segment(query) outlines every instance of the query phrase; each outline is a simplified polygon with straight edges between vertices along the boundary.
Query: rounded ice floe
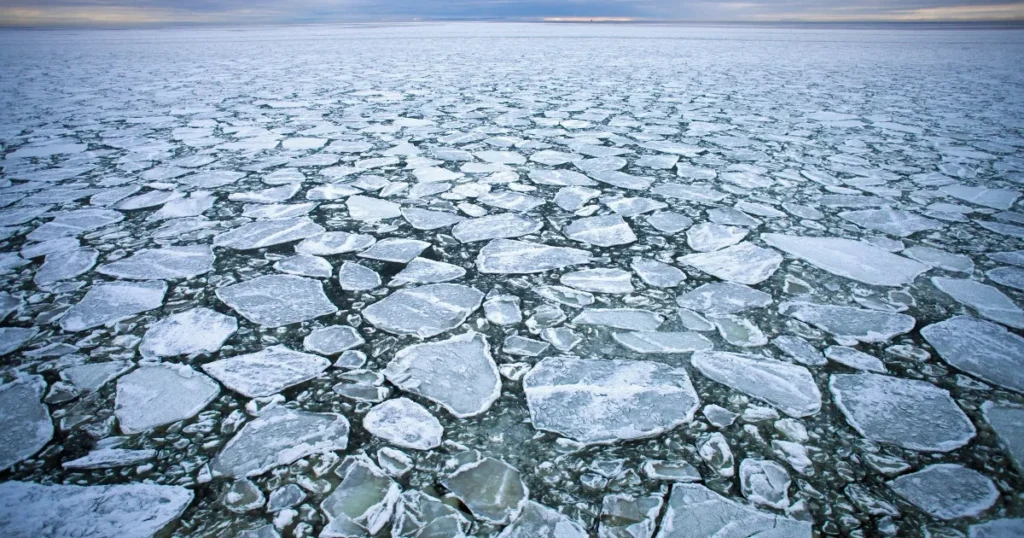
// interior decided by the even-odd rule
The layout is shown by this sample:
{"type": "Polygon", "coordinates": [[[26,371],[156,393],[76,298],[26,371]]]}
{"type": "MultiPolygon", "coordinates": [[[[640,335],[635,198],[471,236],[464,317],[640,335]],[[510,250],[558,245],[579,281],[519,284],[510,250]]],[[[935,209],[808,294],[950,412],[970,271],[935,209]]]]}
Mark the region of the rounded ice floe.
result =
{"type": "Polygon", "coordinates": [[[229,248],[237,250],[252,250],[301,240],[319,235],[325,231],[323,227],[315,223],[307,217],[289,219],[253,221],[216,236],[213,241],[214,246],[229,248]]]}
{"type": "Polygon", "coordinates": [[[805,367],[785,362],[768,359],[756,356],[724,352],[697,352],[691,359],[691,364],[703,374],[713,380],[766,402],[792,417],[803,417],[819,413],[821,406],[821,394],[810,373],[805,367]]]}
{"type": "Polygon", "coordinates": [[[925,381],[905,379],[870,373],[836,374],[831,377],[829,387],[836,404],[850,425],[863,436],[873,441],[899,446],[907,449],[934,452],[949,452],[967,444],[977,434],[974,425],[954,401],[948,392],[925,381]]]}
{"type": "Polygon", "coordinates": [[[753,503],[779,509],[785,509],[789,504],[788,489],[791,483],[789,475],[785,468],[773,461],[747,458],[740,463],[739,470],[741,489],[744,496],[753,503]]]}
{"type": "Polygon", "coordinates": [[[78,332],[121,320],[130,316],[158,308],[162,305],[167,286],[166,282],[155,281],[151,282],[116,282],[97,284],[88,291],[81,301],[72,307],[60,321],[61,326],[65,331],[78,332]]]}
{"type": "Polygon", "coordinates": [[[967,316],[959,316],[925,327],[920,331],[925,340],[932,345],[943,360],[958,369],[991,383],[1024,394],[1024,370],[1021,366],[1024,355],[1024,338],[999,325],[967,316]]]}
{"type": "Polygon", "coordinates": [[[230,389],[250,398],[269,396],[280,392],[287,388],[314,378],[330,366],[330,362],[325,358],[315,355],[293,351],[283,346],[272,346],[258,352],[222,359],[202,365],[203,370],[230,389]]]}
{"type": "Polygon", "coordinates": [[[213,460],[211,466],[214,472],[234,477],[257,476],[276,466],[290,464],[304,457],[314,454],[343,450],[348,447],[349,423],[344,416],[334,413],[314,413],[282,407],[274,407],[242,427],[213,460]]]}
{"type": "Polygon", "coordinates": [[[279,327],[309,320],[336,312],[337,308],[324,293],[322,283],[318,280],[290,275],[266,275],[250,280],[216,289],[216,294],[219,299],[251,322],[271,328],[279,327]]]}
{"type": "Polygon", "coordinates": [[[685,370],[650,361],[605,360],[579,359],[559,357],[541,360],[522,380],[533,425],[537,429],[554,432],[586,444],[602,444],[625,440],[652,437],[691,421],[700,401],[685,370]]]}
{"type": "Polygon", "coordinates": [[[488,457],[463,465],[441,483],[465,504],[476,518],[487,522],[501,525],[510,523],[519,516],[528,500],[529,491],[518,470],[503,461],[488,457]]]}
{"type": "Polygon", "coordinates": [[[991,480],[978,472],[957,464],[934,464],[914,473],[899,477],[889,482],[889,486],[899,495],[925,512],[937,518],[945,520],[977,516],[994,505],[999,497],[999,492],[991,480]]]}
{"type": "Polygon", "coordinates": [[[174,314],[150,326],[145,334],[139,347],[139,352],[144,356],[164,357],[202,353],[213,353],[219,350],[226,339],[238,329],[236,319],[205,308],[197,308],[190,310],[174,314]]]}
{"type": "Polygon", "coordinates": [[[723,280],[742,284],[751,285],[757,284],[767,279],[777,271],[783,260],[782,256],[774,251],[760,247],[748,242],[743,242],[724,249],[712,252],[687,255],[679,258],[680,262],[698,269],[723,280]]]}
{"type": "Polygon", "coordinates": [[[383,371],[388,380],[403,390],[414,393],[436,402],[458,418],[465,418],[485,413],[500,395],[501,383],[497,367],[491,355],[486,337],[477,333],[471,332],[442,341],[413,345],[399,350],[383,371]]]}
{"type": "Polygon", "coordinates": [[[323,258],[317,256],[305,255],[297,255],[277,261],[274,265],[275,270],[288,274],[318,278],[329,278],[333,272],[333,268],[329,262],[323,258]]]}
{"type": "Polygon", "coordinates": [[[640,257],[634,257],[631,262],[631,268],[643,282],[649,286],[661,288],[675,287],[687,278],[685,273],[677,268],[668,264],[654,260],[640,257]]]}
{"type": "Polygon", "coordinates": [[[353,195],[347,199],[346,204],[351,218],[358,221],[370,221],[395,218],[401,216],[401,206],[396,203],[376,198],[359,195],[353,195]]]}
{"type": "Polygon", "coordinates": [[[42,395],[46,388],[46,383],[41,376],[29,376],[0,386],[0,452],[0,471],[6,470],[17,463],[32,456],[41,449],[51,440],[53,433],[53,424],[47,406],[41,402],[42,395]]]}
{"type": "Polygon", "coordinates": [[[186,487],[137,483],[114,485],[81,486],[75,485],[45,485],[23,482],[11,481],[0,484],[0,535],[11,538],[24,538],[49,536],[149,538],[158,534],[180,517],[193,500],[195,494],[186,487]]]}
{"type": "Polygon", "coordinates": [[[440,445],[444,430],[439,421],[424,407],[406,398],[397,398],[388,400],[371,408],[363,419],[363,427],[373,435],[381,438],[394,445],[405,448],[419,450],[429,450],[440,445]]]}
{"type": "Polygon", "coordinates": [[[395,292],[383,299],[366,307],[363,311],[364,318],[374,326],[389,333],[401,335],[413,335],[423,338],[434,336],[455,328],[462,324],[481,304],[484,294],[474,288],[463,285],[441,283],[405,289],[395,292]]]}
{"type": "Polygon", "coordinates": [[[184,365],[163,363],[143,366],[119,379],[117,383],[114,412],[120,424],[121,432],[132,434],[190,418],[204,409],[220,392],[220,386],[208,377],[184,365]]]}
{"type": "Polygon", "coordinates": [[[366,342],[355,328],[347,325],[337,325],[316,329],[304,338],[303,345],[306,350],[326,356],[333,356],[362,345],[366,342]]]}
{"type": "Polygon", "coordinates": [[[692,249],[701,252],[716,251],[736,244],[743,240],[750,231],[744,228],[705,222],[689,228],[686,233],[687,243],[692,249]]]}
{"type": "Polygon", "coordinates": [[[46,260],[34,276],[33,281],[39,286],[44,286],[79,276],[89,271],[95,265],[100,251],[90,248],[76,248],[47,255],[46,260]]]}
{"type": "Polygon", "coordinates": [[[346,261],[342,263],[338,275],[339,284],[343,290],[350,291],[365,291],[377,288],[382,284],[380,275],[375,271],[358,263],[346,261]]]}
{"type": "Polygon", "coordinates": [[[891,253],[867,243],[843,238],[831,237],[806,237],[767,233],[760,236],[765,243],[833,274],[868,284],[882,286],[902,286],[910,283],[919,275],[928,270],[929,266],[891,253]]]}
{"type": "Polygon", "coordinates": [[[907,333],[914,329],[916,321],[913,317],[903,314],[845,306],[799,302],[786,302],[779,306],[779,312],[819,328],[839,338],[856,340],[862,342],[884,342],[898,335],[907,333]]]}

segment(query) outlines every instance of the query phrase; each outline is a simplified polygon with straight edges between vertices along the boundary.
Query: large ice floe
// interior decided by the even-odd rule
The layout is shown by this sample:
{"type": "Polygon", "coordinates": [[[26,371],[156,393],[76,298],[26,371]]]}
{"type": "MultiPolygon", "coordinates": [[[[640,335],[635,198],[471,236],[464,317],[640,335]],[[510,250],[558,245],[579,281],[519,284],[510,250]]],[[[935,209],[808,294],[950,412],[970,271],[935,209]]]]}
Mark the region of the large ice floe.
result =
{"type": "Polygon", "coordinates": [[[380,22],[299,28],[273,26],[0,32],[0,537],[370,538],[983,537],[1024,535],[1024,104],[1024,34],[1007,26],[855,29],[846,27],[428,22],[380,22]]]}

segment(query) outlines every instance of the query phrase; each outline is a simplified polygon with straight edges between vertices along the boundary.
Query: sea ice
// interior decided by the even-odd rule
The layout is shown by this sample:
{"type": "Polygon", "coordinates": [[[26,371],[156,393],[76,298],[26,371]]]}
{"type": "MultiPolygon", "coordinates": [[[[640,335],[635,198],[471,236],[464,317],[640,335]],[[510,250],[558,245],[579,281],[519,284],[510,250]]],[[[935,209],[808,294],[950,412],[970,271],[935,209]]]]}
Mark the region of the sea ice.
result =
{"type": "Polygon", "coordinates": [[[443,283],[427,285],[396,291],[382,300],[370,305],[363,310],[363,315],[368,322],[385,331],[401,335],[415,335],[421,338],[428,338],[458,327],[481,305],[484,294],[474,288],[464,285],[443,283]]]}
{"type": "Polygon", "coordinates": [[[957,464],[932,464],[917,472],[899,477],[889,482],[889,486],[899,495],[925,512],[937,518],[945,520],[977,516],[995,504],[999,497],[999,493],[992,481],[976,471],[957,464]]]}
{"type": "MultiPolygon", "coordinates": [[[[237,250],[253,250],[301,240],[319,235],[325,231],[323,227],[315,223],[307,217],[276,220],[261,220],[248,223],[216,236],[213,241],[214,246],[229,248],[237,250]]],[[[316,254],[309,252],[299,252],[309,254],[316,254]]]]}
{"type": "Polygon", "coordinates": [[[759,247],[748,242],[743,242],[721,250],[708,253],[692,254],[681,257],[679,261],[723,280],[749,285],[757,284],[767,279],[777,271],[783,259],[777,252],[759,247]]]}
{"type": "Polygon", "coordinates": [[[215,258],[210,247],[205,245],[169,247],[158,249],[144,249],[127,258],[97,267],[96,272],[118,278],[134,280],[154,280],[187,279],[212,271],[215,258]]]}
{"type": "MultiPolygon", "coordinates": [[[[41,376],[27,376],[0,386],[0,408],[3,412],[0,416],[0,471],[4,471],[16,464],[32,456],[45,446],[51,440],[54,430],[52,421],[47,406],[40,401],[46,388],[46,383],[41,376]]],[[[0,510],[0,528],[4,527],[2,522],[3,516],[0,510]]]]}
{"type": "Polygon", "coordinates": [[[845,306],[796,302],[780,304],[779,312],[819,328],[842,339],[852,339],[862,342],[885,342],[898,335],[913,331],[916,321],[913,317],[903,314],[845,306]]]}
{"type": "Polygon", "coordinates": [[[308,455],[344,450],[348,447],[349,424],[343,415],[332,413],[313,413],[279,406],[268,410],[252,421],[244,425],[212,461],[212,469],[216,472],[229,476],[239,477],[260,475],[274,467],[289,464],[308,455]]]}
{"type": "Polygon", "coordinates": [[[438,420],[424,407],[406,398],[395,398],[376,405],[367,412],[363,419],[363,427],[373,435],[381,438],[393,445],[414,450],[429,450],[440,446],[444,429],[438,420]]]}
{"type": "Polygon", "coordinates": [[[809,522],[796,520],[766,512],[761,512],[728,499],[700,484],[673,484],[657,538],[715,538],[754,536],[761,538],[811,538],[813,525],[809,522]]]}
{"type": "Polygon", "coordinates": [[[257,352],[218,360],[202,365],[203,370],[228,388],[250,398],[264,397],[279,393],[287,388],[304,382],[317,376],[330,366],[330,361],[319,356],[295,351],[279,345],[269,347],[257,352]]]}
{"type": "Polygon", "coordinates": [[[479,272],[487,274],[522,274],[537,273],[587,263],[591,260],[591,254],[587,251],[573,248],[552,246],[506,239],[494,239],[480,250],[476,263],[479,272]]]}
{"type": "Polygon", "coordinates": [[[868,284],[882,286],[902,286],[911,282],[919,275],[928,270],[928,266],[921,263],[898,256],[879,248],[863,242],[838,237],[802,237],[769,233],[761,235],[761,239],[769,245],[806,261],[810,264],[836,275],[868,284]]]}
{"type": "Polygon", "coordinates": [[[943,277],[934,277],[930,280],[936,288],[949,295],[957,301],[974,309],[984,318],[1001,323],[1013,328],[1024,329],[1024,312],[1008,297],[996,288],[969,279],[955,279],[943,277]]]}
{"type": "Polygon", "coordinates": [[[539,362],[522,380],[533,425],[538,429],[559,433],[585,444],[600,444],[655,436],[691,421],[699,403],[697,395],[685,370],[650,361],[600,360],[565,358],[548,358],[539,362]]]}
{"type": "Polygon", "coordinates": [[[1024,362],[1024,338],[997,324],[980,320],[967,316],[959,316],[924,327],[920,332],[925,340],[932,345],[943,360],[958,369],[1000,386],[1024,394],[1024,372],[1021,367],[1024,362]]]}
{"type": "Polygon", "coordinates": [[[802,366],[755,356],[724,352],[698,352],[691,357],[691,364],[703,374],[713,380],[766,402],[793,417],[803,417],[817,414],[821,407],[821,395],[809,371],[802,366]]]}
{"type": "Polygon", "coordinates": [[[603,247],[627,244],[635,242],[637,238],[627,223],[618,214],[605,216],[589,217],[576,220],[567,226],[563,231],[568,238],[576,241],[603,247]]]}
{"type": "Polygon", "coordinates": [[[191,355],[199,353],[213,353],[219,350],[223,344],[237,329],[237,323],[235,319],[206,308],[195,308],[190,310],[174,314],[151,325],[146,332],[139,346],[139,352],[145,357],[167,357],[181,355],[191,355]]]}
{"type": "Polygon", "coordinates": [[[81,301],[74,305],[60,321],[60,325],[65,331],[78,332],[118,321],[137,314],[158,308],[162,305],[167,286],[165,282],[156,281],[152,282],[116,282],[97,284],[88,291],[81,301]]]}
{"type": "Polygon", "coordinates": [[[492,458],[485,458],[466,464],[459,468],[447,478],[442,481],[443,485],[465,504],[477,519],[496,524],[507,524],[519,517],[528,500],[529,492],[517,469],[500,460],[492,458]]]}
{"type": "Polygon", "coordinates": [[[118,379],[114,412],[120,424],[121,431],[127,434],[133,434],[193,417],[201,411],[220,394],[220,386],[208,377],[184,365],[165,363],[153,365],[145,365],[118,379]]]}
{"type": "Polygon", "coordinates": [[[216,289],[216,294],[219,299],[251,322],[271,328],[302,322],[336,312],[337,308],[324,293],[321,281],[290,275],[266,275],[250,280],[216,289]]]}

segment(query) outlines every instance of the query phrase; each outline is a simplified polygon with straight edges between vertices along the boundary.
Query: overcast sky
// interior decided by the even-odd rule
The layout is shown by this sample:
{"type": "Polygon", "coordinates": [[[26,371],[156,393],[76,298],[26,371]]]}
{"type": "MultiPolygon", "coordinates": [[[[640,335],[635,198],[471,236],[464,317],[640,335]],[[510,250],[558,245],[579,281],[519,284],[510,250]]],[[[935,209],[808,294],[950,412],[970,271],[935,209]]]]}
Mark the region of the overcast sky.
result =
{"type": "Polygon", "coordinates": [[[0,25],[128,25],[174,23],[232,23],[321,22],[427,19],[496,19],[620,18],[710,21],[859,21],[988,20],[1024,20],[1024,0],[1005,2],[993,0],[742,0],[719,2],[709,0],[0,0],[0,25]]]}

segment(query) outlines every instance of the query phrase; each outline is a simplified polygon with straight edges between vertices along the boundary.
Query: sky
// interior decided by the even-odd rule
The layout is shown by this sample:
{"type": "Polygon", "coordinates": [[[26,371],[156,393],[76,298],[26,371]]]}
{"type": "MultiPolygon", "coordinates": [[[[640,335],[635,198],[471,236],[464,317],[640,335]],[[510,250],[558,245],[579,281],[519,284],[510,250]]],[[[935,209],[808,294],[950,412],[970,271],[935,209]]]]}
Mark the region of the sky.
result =
{"type": "Polygon", "coordinates": [[[835,22],[872,21],[1024,21],[1024,0],[745,0],[723,1],[701,0],[0,0],[0,26],[129,26],[171,24],[227,24],[365,22],[387,20],[485,19],[614,21],[620,20],[728,21],[812,21],[835,22]]]}

